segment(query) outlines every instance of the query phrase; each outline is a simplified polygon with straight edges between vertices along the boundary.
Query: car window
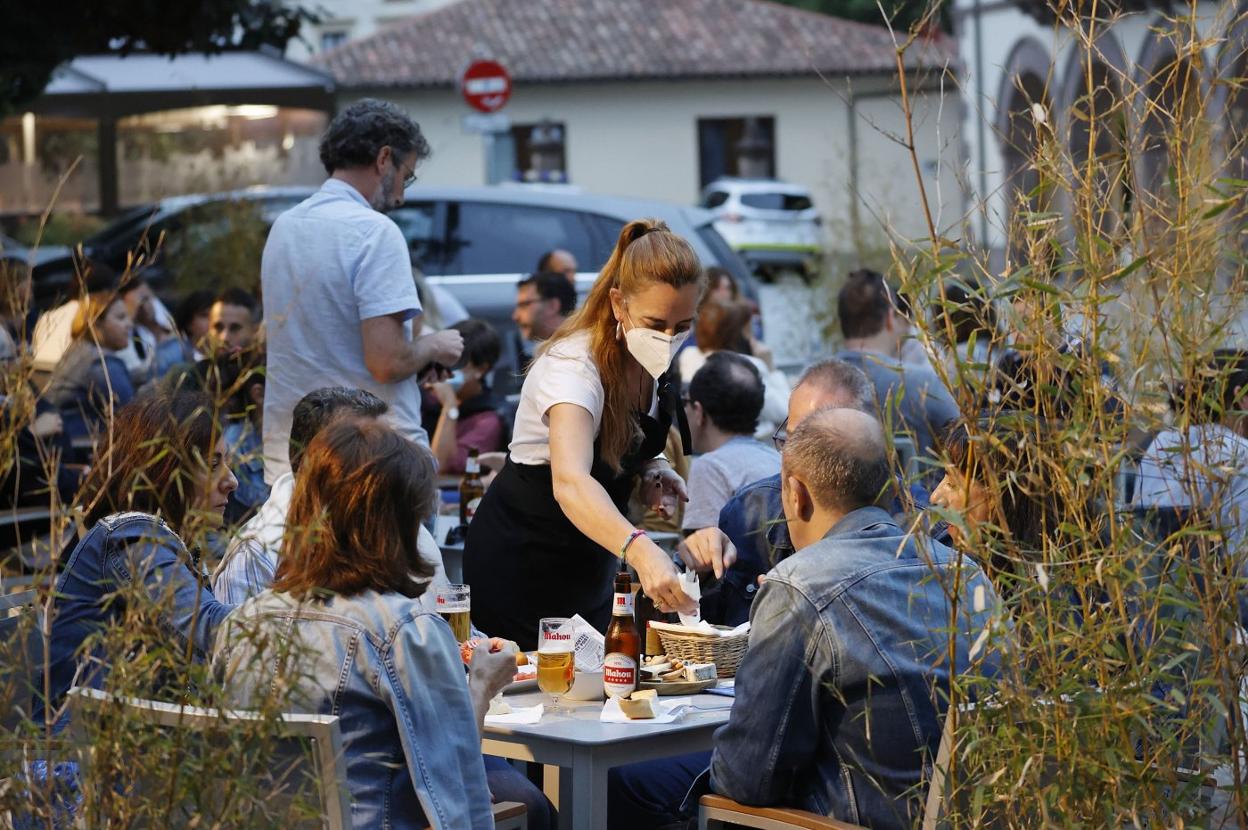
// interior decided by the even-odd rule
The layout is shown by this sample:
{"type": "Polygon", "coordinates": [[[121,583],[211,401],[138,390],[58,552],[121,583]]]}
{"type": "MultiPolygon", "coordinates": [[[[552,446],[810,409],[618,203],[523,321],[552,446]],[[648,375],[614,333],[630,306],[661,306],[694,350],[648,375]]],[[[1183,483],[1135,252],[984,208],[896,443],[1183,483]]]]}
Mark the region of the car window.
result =
{"type": "Polygon", "coordinates": [[[702,206],[708,209],[714,209],[724,204],[728,198],[728,193],[723,191],[712,191],[705,196],[702,206]]]}
{"type": "Polygon", "coordinates": [[[440,275],[445,273],[444,251],[445,247],[438,233],[436,218],[436,202],[407,202],[402,206],[389,212],[389,216],[399,227],[410,249],[413,262],[425,275],[440,275]]]}
{"type": "Polygon", "coordinates": [[[813,204],[808,196],[780,193],[748,193],[741,196],[741,201],[744,206],[758,209],[792,211],[800,211],[809,209],[813,204]]]}
{"type": "Polygon", "coordinates": [[[531,272],[541,255],[554,248],[566,249],[575,257],[581,270],[590,270],[597,262],[599,255],[591,241],[592,231],[583,214],[575,211],[526,205],[464,201],[449,203],[447,207],[447,254],[444,274],[519,274],[531,272]]]}
{"type": "Polygon", "coordinates": [[[593,228],[594,232],[591,238],[594,252],[590,259],[583,261],[578,260],[579,271],[598,273],[609,259],[625,223],[621,219],[595,214],[587,214],[585,218],[588,224],[593,228]]]}

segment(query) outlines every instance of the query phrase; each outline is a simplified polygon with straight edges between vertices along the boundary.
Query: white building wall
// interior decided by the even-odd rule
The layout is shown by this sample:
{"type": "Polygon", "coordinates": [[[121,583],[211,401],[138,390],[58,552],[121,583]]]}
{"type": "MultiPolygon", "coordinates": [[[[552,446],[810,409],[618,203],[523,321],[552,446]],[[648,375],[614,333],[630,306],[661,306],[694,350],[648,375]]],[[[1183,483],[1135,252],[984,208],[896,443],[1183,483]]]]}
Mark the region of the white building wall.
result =
{"type": "MultiPolygon", "coordinates": [[[[516,85],[506,112],[514,125],[549,119],[566,125],[566,162],[570,182],[586,191],[692,204],[699,196],[698,118],[768,116],[775,118],[776,172],[780,178],[810,187],[837,250],[852,249],[850,190],[850,118],[844,92],[815,79],[771,79],[763,80],[546,85],[516,85]]],[[[907,238],[926,234],[907,151],[879,131],[901,136],[904,124],[896,96],[868,98],[881,84],[856,80],[858,118],[858,188],[864,204],[859,216],[867,230],[881,219],[907,238]]],[[[418,120],[431,143],[434,157],[418,171],[422,182],[438,185],[481,185],[486,180],[482,136],[464,133],[461,124],[469,110],[455,89],[375,92],[403,106],[418,120]]],[[[958,111],[952,91],[942,109],[936,95],[916,95],[916,138],[932,201],[940,193],[945,204],[932,206],[942,217],[959,216],[963,210],[956,176],[958,111]]],[[[364,95],[344,94],[341,105],[364,95]]]]}
{"type": "MultiPolygon", "coordinates": [[[[1006,196],[1003,186],[1008,175],[1003,163],[1001,97],[1011,58],[1021,43],[1034,40],[1049,57],[1048,91],[1056,107],[1056,91],[1061,89],[1076,39],[1068,29],[1051,24],[1045,25],[1008,2],[978,2],[974,0],[955,0],[955,30],[958,36],[964,101],[961,126],[963,159],[966,167],[967,205],[973,216],[970,225],[977,239],[991,249],[1000,250],[1005,246],[1006,196]],[[976,14],[977,5],[983,10],[976,14]]],[[[1132,77],[1139,71],[1138,64],[1156,28],[1168,28],[1160,10],[1121,15],[1108,29],[1125,54],[1132,77]]],[[[1233,19],[1233,3],[1202,2],[1197,5],[1197,30],[1207,40],[1206,58],[1208,67],[1216,65],[1216,51],[1226,28],[1233,19]]],[[[1064,123],[1064,113],[1055,112],[1056,123],[1064,123]]]]}

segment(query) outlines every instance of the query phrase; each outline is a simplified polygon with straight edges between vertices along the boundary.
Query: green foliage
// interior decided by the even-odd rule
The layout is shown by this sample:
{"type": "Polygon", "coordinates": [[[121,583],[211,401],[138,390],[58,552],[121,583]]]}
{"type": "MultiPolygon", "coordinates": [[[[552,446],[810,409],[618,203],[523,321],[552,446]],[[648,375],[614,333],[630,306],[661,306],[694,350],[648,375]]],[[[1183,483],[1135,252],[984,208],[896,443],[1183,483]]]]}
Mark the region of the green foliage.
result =
{"type": "Polygon", "coordinates": [[[189,52],[216,52],[232,49],[256,49],[265,44],[283,50],[304,23],[317,23],[318,17],[306,7],[284,0],[199,0],[195,2],[171,3],[160,0],[67,0],[55,3],[18,3],[6,5],[5,24],[0,30],[0,53],[6,56],[0,67],[0,116],[39,97],[57,66],[80,55],[109,52],[151,51],[165,56],[189,52]]]}

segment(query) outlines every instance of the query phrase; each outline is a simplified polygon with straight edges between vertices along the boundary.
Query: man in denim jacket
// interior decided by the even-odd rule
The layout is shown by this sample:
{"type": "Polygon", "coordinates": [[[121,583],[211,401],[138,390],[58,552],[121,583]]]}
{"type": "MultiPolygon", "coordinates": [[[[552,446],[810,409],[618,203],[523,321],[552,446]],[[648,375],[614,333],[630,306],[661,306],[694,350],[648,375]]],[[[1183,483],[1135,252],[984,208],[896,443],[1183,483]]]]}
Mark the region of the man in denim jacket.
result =
{"type": "MultiPolygon", "coordinates": [[[[730,721],[716,733],[710,764],[710,789],[748,805],[796,807],[873,828],[910,828],[921,811],[923,784],[939,743],[952,661],[959,673],[994,671],[979,638],[997,604],[993,588],[975,564],[935,541],[903,532],[875,502],[890,480],[883,433],[878,421],[859,410],[829,409],[810,415],[790,437],[784,450],[782,500],[796,553],[772,569],[752,605],[749,649],[736,677],[736,697],[730,721]]],[[[619,769],[612,777],[611,826],[664,826],[696,809],[697,787],[688,799],[676,798],[675,774],[698,767],[690,756],[643,769],[641,765],[619,769]]]]}

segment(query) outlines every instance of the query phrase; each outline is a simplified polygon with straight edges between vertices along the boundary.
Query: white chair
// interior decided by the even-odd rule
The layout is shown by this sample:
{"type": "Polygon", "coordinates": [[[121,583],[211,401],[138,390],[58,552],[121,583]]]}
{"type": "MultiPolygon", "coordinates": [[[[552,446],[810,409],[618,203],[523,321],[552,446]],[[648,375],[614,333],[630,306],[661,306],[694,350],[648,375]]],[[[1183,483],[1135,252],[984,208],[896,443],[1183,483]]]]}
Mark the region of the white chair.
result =
{"type": "MultiPolygon", "coordinates": [[[[345,830],[352,827],[341,736],[337,716],[282,714],[274,732],[265,733],[260,746],[265,754],[265,785],[272,789],[265,802],[279,812],[284,802],[320,808],[282,826],[292,828],[320,828],[324,830],[345,830]]],[[[76,743],[84,744],[83,763],[84,780],[88,779],[93,749],[86,740],[86,724],[98,724],[110,716],[123,716],[127,731],[141,730],[174,735],[181,740],[181,749],[189,754],[199,750],[210,752],[229,749],[229,742],[223,738],[225,728],[261,722],[264,716],[256,712],[209,709],[113,695],[89,688],[75,687],[68,694],[71,727],[76,743]]],[[[135,792],[150,791],[157,784],[150,772],[124,784],[135,792]]],[[[223,798],[231,791],[224,773],[221,780],[195,783],[209,793],[219,791],[223,798]]],[[[189,803],[171,805],[171,814],[189,821],[201,808],[189,803]]]]}

